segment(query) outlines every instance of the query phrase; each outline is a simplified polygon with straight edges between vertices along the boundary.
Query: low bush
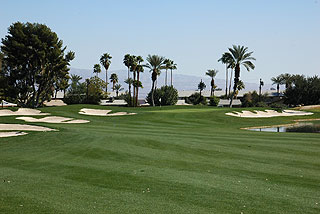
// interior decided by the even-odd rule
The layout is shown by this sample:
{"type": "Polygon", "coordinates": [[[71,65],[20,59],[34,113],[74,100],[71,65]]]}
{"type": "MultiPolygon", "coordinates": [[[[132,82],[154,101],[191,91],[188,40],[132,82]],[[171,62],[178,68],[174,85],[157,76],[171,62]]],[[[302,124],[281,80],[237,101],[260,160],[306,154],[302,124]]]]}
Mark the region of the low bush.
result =
{"type": "Polygon", "coordinates": [[[201,104],[202,105],[207,105],[207,101],[205,97],[199,95],[201,94],[197,92],[189,96],[186,100],[187,103],[195,105],[201,104]]]}
{"type": "MultiPolygon", "coordinates": [[[[156,106],[160,106],[174,105],[177,103],[178,99],[178,91],[172,86],[163,86],[159,89],[155,89],[154,92],[154,102],[156,106]]],[[[151,90],[147,96],[147,101],[151,106],[152,104],[152,100],[151,95],[152,97],[151,90]]]]}
{"type": "Polygon", "coordinates": [[[209,98],[209,105],[212,106],[218,106],[220,100],[221,99],[215,96],[213,96],[209,98]]]}

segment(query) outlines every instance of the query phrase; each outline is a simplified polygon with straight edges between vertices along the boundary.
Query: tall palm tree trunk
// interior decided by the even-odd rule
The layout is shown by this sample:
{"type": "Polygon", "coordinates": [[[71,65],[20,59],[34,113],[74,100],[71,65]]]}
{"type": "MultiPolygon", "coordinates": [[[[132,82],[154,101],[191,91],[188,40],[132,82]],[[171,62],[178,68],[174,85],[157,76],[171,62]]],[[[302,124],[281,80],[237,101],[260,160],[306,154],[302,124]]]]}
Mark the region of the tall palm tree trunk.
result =
{"type": "Polygon", "coordinates": [[[171,87],[173,85],[172,74],[172,68],[171,71],[171,87]]]}
{"type": "Polygon", "coordinates": [[[281,85],[277,84],[277,89],[278,97],[280,97],[280,86],[281,85]]]}
{"type": "Polygon", "coordinates": [[[211,98],[214,94],[214,80],[212,77],[211,84],[211,96],[210,94],[211,98]]]}
{"type": "MultiPolygon", "coordinates": [[[[134,85],[133,92],[133,105],[136,106],[135,100],[136,102],[135,98],[136,94],[136,85],[134,84],[133,87],[134,85]]],[[[136,71],[133,72],[134,79],[134,83],[135,83],[136,79],[136,71]]]]}
{"type": "Polygon", "coordinates": [[[227,98],[228,92],[228,66],[226,63],[226,86],[225,95],[227,98]]]}
{"type": "Polygon", "coordinates": [[[154,101],[154,91],[155,81],[152,81],[152,87],[151,91],[152,89],[151,93],[152,105],[153,106],[155,106],[154,101]]]}
{"type": "Polygon", "coordinates": [[[230,99],[230,103],[229,107],[232,108],[232,104],[235,93],[236,95],[237,86],[239,81],[240,73],[240,66],[238,63],[235,68],[235,73],[234,84],[233,91],[232,95],[230,99]]]}
{"type": "Polygon", "coordinates": [[[165,86],[167,86],[167,69],[166,69],[165,82],[165,86]]]}
{"type": "Polygon", "coordinates": [[[232,73],[233,75],[232,70],[231,68],[230,74],[230,78],[229,91],[229,95],[230,97],[231,93],[232,79],[233,76],[232,73]]]}
{"type": "Polygon", "coordinates": [[[135,97],[136,101],[136,106],[138,106],[138,97],[139,83],[139,76],[140,72],[137,72],[137,81],[136,94],[136,99],[135,97]]]}
{"type": "MultiPolygon", "coordinates": [[[[129,105],[131,105],[131,83],[129,80],[129,103],[130,101],[129,105]]],[[[130,77],[130,71],[128,66],[128,81],[130,77]]]]}
{"type": "Polygon", "coordinates": [[[108,79],[107,68],[106,70],[106,94],[108,90],[108,79]]]}

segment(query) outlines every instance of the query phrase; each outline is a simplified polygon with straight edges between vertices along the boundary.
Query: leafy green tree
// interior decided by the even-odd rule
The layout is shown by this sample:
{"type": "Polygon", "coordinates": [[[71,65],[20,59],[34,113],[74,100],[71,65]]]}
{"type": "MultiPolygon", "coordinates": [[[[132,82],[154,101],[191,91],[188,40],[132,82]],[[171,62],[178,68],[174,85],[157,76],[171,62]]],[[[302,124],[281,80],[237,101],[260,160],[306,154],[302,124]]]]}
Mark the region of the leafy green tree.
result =
{"type": "Polygon", "coordinates": [[[1,73],[3,69],[2,70],[3,62],[3,58],[4,56],[2,52],[0,52],[0,73],[1,73]]]}
{"type": "Polygon", "coordinates": [[[101,66],[99,64],[95,64],[93,67],[93,73],[95,73],[98,78],[98,74],[101,73],[101,66]]]}
{"type": "Polygon", "coordinates": [[[225,53],[226,61],[235,72],[234,83],[233,93],[231,97],[230,106],[231,108],[234,95],[236,92],[240,76],[240,65],[243,65],[248,71],[253,70],[256,66],[251,62],[255,60],[255,58],[251,56],[253,52],[248,52],[248,47],[240,46],[233,45],[233,47],[228,49],[230,51],[225,53]]]}
{"type": "Polygon", "coordinates": [[[278,77],[272,77],[271,80],[273,83],[274,84],[278,85],[277,86],[277,93],[279,97],[280,95],[280,85],[284,84],[284,80],[281,75],[276,76],[278,77]]]}
{"type": "Polygon", "coordinates": [[[194,93],[187,98],[186,101],[187,103],[195,105],[199,105],[199,104],[203,105],[207,105],[207,101],[205,97],[203,96],[201,96],[201,94],[197,92],[195,93],[194,93]]]}
{"type": "Polygon", "coordinates": [[[201,94],[202,92],[206,87],[205,83],[202,81],[202,78],[200,82],[198,85],[198,89],[200,92],[200,98],[202,95],[201,94]]]}
{"type": "Polygon", "coordinates": [[[219,98],[215,96],[211,96],[209,100],[209,105],[212,106],[218,106],[219,102],[220,102],[220,98],[219,98]]]}
{"type": "Polygon", "coordinates": [[[207,70],[206,75],[210,77],[211,77],[211,95],[209,96],[214,96],[214,90],[216,86],[215,85],[214,79],[218,72],[218,70],[213,69],[211,70],[207,70]]]}
{"type": "Polygon", "coordinates": [[[116,73],[112,73],[110,77],[110,81],[113,85],[112,90],[113,88],[113,92],[115,89],[115,84],[118,83],[118,77],[116,73]]]}
{"type": "Polygon", "coordinates": [[[106,98],[106,92],[104,92],[104,88],[106,87],[106,82],[100,78],[96,76],[95,77],[91,77],[88,82],[87,89],[87,98],[86,103],[91,104],[97,104],[99,103],[101,99],[106,98]]]}
{"type": "Polygon", "coordinates": [[[100,58],[100,62],[103,67],[105,68],[106,72],[106,82],[105,80],[106,86],[106,91],[107,93],[108,77],[108,70],[111,63],[112,56],[110,54],[106,53],[104,53],[100,58]]]}
{"type": "Polygon", "coordinates": [[[284,99],[286,104],[293,105],[316,105],[320,104],[320,78],[317,76],[310,77],[306,77],[303,75],[292,75],[291,78],[291,85],[286,88],[284,95],[284,99]]]}
{"type": "Polygon", "coordinates": [[[54,90],[54,83],[61,77],[67,77],[69,69],[68,67],[71,60],[73,60],[75,55],[71,51],[65,54],[66,47],[63,47],[63,42],[58,38],[57,34],[53,32],[46,25],[35,23],[27,23],[15,22],[8,29],[8,34],[2,41],[1,52],[2,50],[4,65],[1,74],[2,78],[8,83],[9,88],[6,89],[6,95],[20,104],[18,105],[35,108],[41,106],[45,100],[49,100],[54,90]]]}
{"type": "Polygon", "coordinates": [[[152,78],[151,76],[152,81],[151,96],[152,102],[152,106],[155,106],[154,99],[154,95],[155,81],[157,80],[157,76],[160,75],[161,71],[164,67],[164,62],[165,58],[157,55],[148,55],[147,59],[146,59],[148,63],[145,65],[144,66],[148,68],[152,74],[152,78]]]}
{"type": "MultiPolygon", "coordinates": [[[[155,89],[154,92],[154,102],[156,106],[163,106],[170,105],[174,105],[177,103],[178,99],[178,91],[172,86],[163,86],[159,89],[155,89]]],[[[152,102],[152,93],[151,90],[147,96],[147,101],[150,105],[152,102]]]]}

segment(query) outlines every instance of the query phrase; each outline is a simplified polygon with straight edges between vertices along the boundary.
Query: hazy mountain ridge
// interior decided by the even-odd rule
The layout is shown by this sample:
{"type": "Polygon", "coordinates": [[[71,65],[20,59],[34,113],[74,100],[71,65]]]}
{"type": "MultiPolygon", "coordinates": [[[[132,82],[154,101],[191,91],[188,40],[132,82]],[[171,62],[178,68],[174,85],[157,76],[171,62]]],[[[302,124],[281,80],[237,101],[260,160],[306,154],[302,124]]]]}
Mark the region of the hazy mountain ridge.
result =
{"type": "MultiPolygon", "coordinates": [[[[173,84],[176,89],[180,91],[182,90],[187,91],[196,91],[198,84],[201,80],[201,79],[205,82],[206,86],[206,90],[210,90],[210,83],[211,79],[209,77],[203,76],[202,77],[194,75],[177,74],[173,72],[173,84]]],[[[139,94],[143,97],[147,95],[147,94],[151,89],[152,82],[151,79],[151,73],[148,71],[144,71],[146,72],[140,73],[140,81],[142,82],[143,88],[139,90],[139,94]]],[[[128,89],[128,85],[123,82],[127,78],[128,72],[124,69],[122,70],[112,70],[108,71],[108,75],[109,79],[112,73],[116,73],[118,76],[119,82],[126,91],[128,89]]],[[[95,76],[92,69],[86,69],[70,68],[70,74],[75,74],[80,76],[84,79],[81,80],[95,76]]],[[[246,89],[245,87],[244,91],[248,91],[259,90],[259,84],[246,82],[245,83],[246,89]]],[[[162,87],[165,83],[165,71],[162,71],[161,75],[159,76],[157,82],[157,87],[162,87]]],[[[225,79],[215,79],[215,84],[225,92],[225,79]]],[[[263,86],[263,90],[268,90],[272,87],[277,87],[270,84],[266,84],[263,86]]],[[[105,74],[104,69],[98,76],[104,80],[106,79],[105,74]]],[[[108,88],[110,92],[112,89],[112,84],[110,84],[110,80],[108,80],[109,83],[108,88]]],[[[168,71],[168,85],[170,85],[170,71],[168,71]]],[[[130,72],[132,78],[132,72],[130,72]]]]}

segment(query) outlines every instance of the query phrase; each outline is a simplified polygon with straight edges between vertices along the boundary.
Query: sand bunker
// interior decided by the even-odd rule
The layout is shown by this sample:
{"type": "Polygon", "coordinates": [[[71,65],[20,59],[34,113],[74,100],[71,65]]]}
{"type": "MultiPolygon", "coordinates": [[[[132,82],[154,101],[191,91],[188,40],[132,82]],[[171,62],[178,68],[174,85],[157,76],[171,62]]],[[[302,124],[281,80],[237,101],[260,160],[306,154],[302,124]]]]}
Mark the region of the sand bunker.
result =
{"type": "Polygon", "coordinates": [[[45,101],[44,104],[46,106],[63,106],[68,105],[61,100],[50,100],[52,101],[47,102],[49,101],[45,101]]]}
{"type": "Polygon", "coordinates": [[[9,116],[26,115],[48,115],[51,113],[41,113],[41,111],[40,110],[25,108],[20,108],[16,111],[12,111],[7,109],[0,110],[0,116],[9,116]]]}
{"type": "Polygon", "coordinates": [[[20,132],[0,132],[0,138],[5,137],[9,137],[18,136],[25,135],[28,133],[22,132],[18,131],[20,132]]]}
{"type": "Polygon", "coordinates": [[[32,131],[57,131],[54,129],[48,128],[46,127],[30,125],[20,124],[0,124],[0,131],[32,131]]]}
{"type": "Polygon", "coordinates": [[[226,113],[226,115],[238,117],[249,118],[266,118],[284,116],[298,116],[311,115],[314,113],[301,111],[289,110],[284,110],[284,111],[280,113],[276,111],[272,110],[259,111],[255,110],[254,112],[248,111],[236,112],[236,111],[228,113],[226,113]]]}
{"type": "Polygon", "coordinates": [[[57,116],[48,116],[50,117],[46,117],[39,119],[31,117],[19,117],[15,119],[23,120],[27,122],[36,122],[53,123],[61,123],[68,124],[83,123],[87,123],[91,121],[85,120],[78,120],[73,118],[69,118],[57,116]]]}
{"type": "Polygon", "coordinates": [[[115,113],[111,114],[108,113],[112,111],[113,110],[108,110],[92,109],[84,108],[80,110],[79,113],[80,114],[95,116],[114,116],[129,115],[133,115],[137,113],[120,112],[115,113]]]}
{"type": "Polygon", "coordinates": [[[57,130],[45,127],[29,125],[19,124],[0,124],[0,133],[0,137],[8,137],[24,135],[28,134],[24,132],[19,132],[22,131],[55,131],[57,130]],[[19,131],[17,132],[1,132],[2,131],[19,131]]]}
{"type": "Polygon", "coordinates": [[[302,110],[307,110],[320,109],[320,105],[311,105],[307,106],[297,107],[297,109],[302,110]]]}

